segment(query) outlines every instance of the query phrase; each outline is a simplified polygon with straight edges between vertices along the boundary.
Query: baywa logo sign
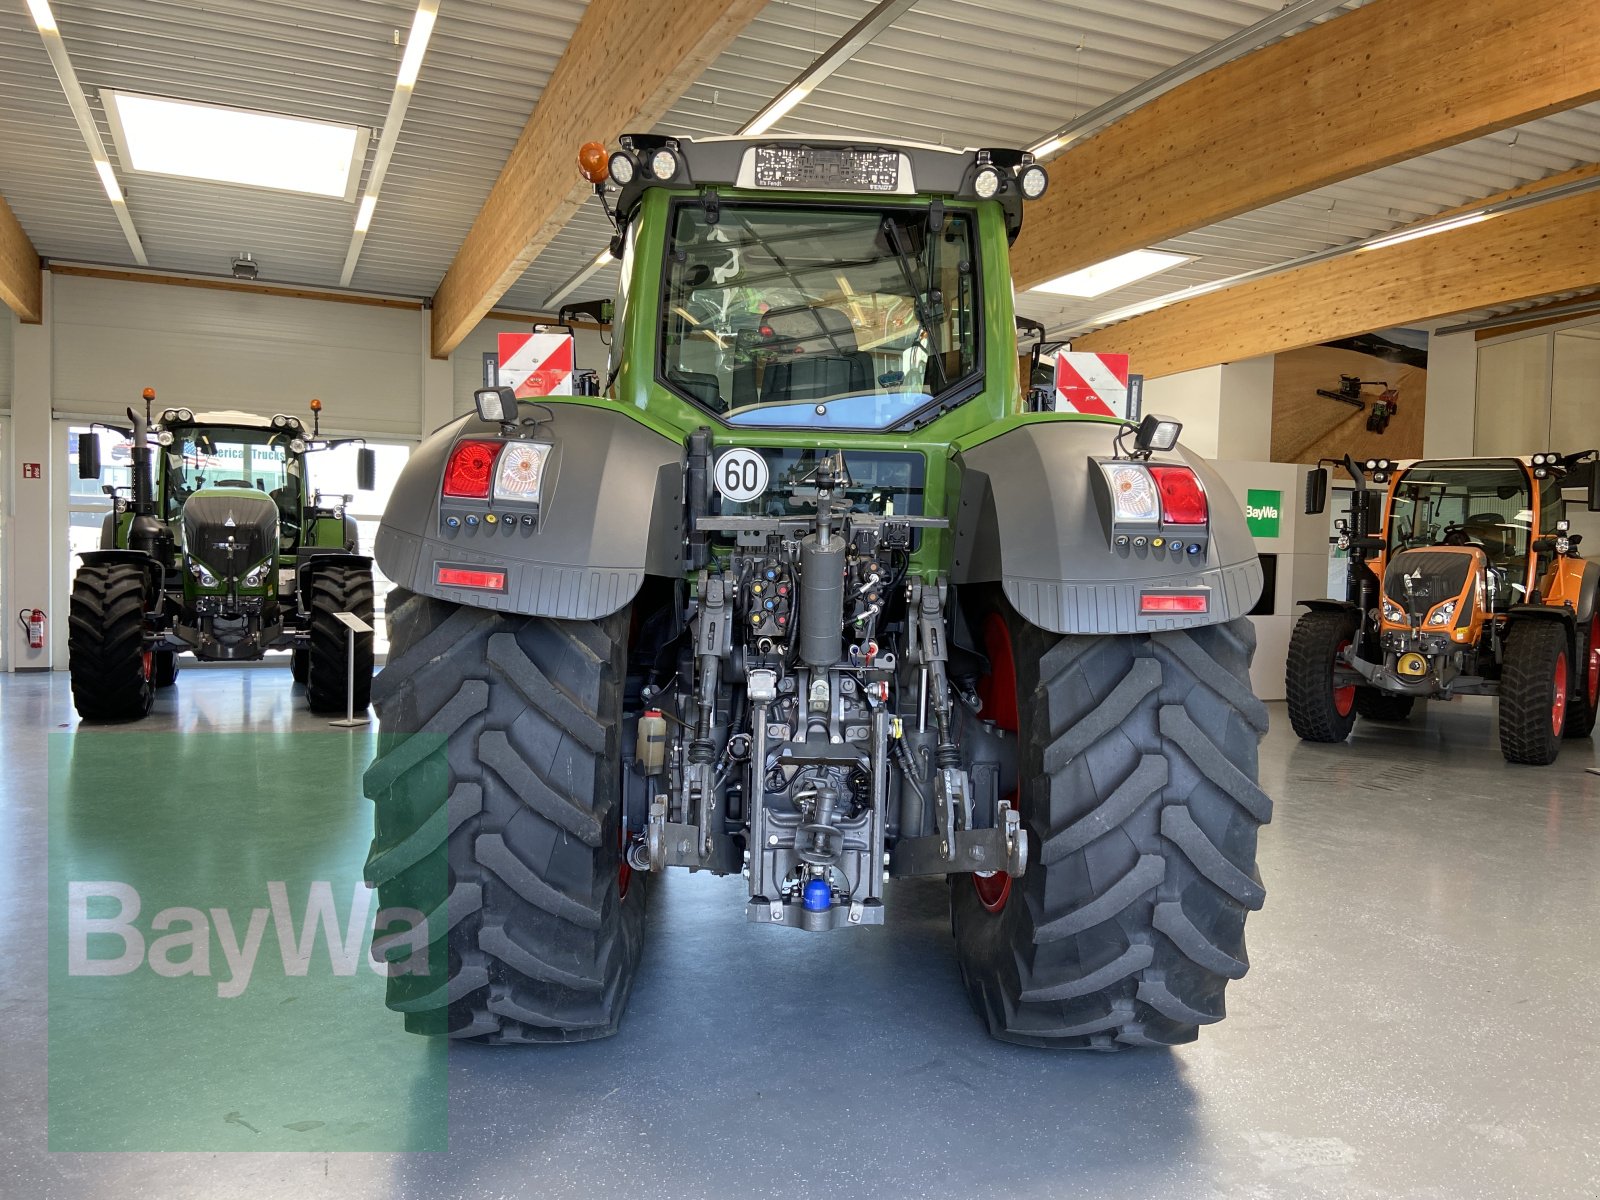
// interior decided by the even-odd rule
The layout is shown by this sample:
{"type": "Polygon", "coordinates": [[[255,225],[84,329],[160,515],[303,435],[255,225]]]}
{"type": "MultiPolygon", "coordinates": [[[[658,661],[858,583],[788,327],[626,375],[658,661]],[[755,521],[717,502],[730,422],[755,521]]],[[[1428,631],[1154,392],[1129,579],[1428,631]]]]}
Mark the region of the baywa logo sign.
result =
{"type": "Polygon", "coordinates": [[[1279,537],[1282,503],[1282,492],[1278,490],[1248,489],[1245,510],[1249,531],[1255,538],[1279,537]]]}
{"type": "Polygon", "coordinates": [[[353,886],[347,917],[341,930],[330,881],[311,882],[298,923],[284,881],[266,882],[267,906],[253,908],[236,920],[230,908],[177,906],[160,909],[141,927],[142,899],[136,887],[119,881],[73,881],[68,883],[67,962],[69,976],[122,976],[145,968],[163,978],[216,977],[216,997],[227,1001],[242,996],[251,983],[269,924],[273,930],[284,976],[307,977],[321,932],[325,936],[327,962],[333,976],[354,976],[363,957],[374,973],[388,977],[429,974],[427,921],[423,914],[412,908],[381,909],[368,927],[373,892],[360,881],[353,886]],[[114,902],[116,910],[108,914],[100,911],[114,902]]]}

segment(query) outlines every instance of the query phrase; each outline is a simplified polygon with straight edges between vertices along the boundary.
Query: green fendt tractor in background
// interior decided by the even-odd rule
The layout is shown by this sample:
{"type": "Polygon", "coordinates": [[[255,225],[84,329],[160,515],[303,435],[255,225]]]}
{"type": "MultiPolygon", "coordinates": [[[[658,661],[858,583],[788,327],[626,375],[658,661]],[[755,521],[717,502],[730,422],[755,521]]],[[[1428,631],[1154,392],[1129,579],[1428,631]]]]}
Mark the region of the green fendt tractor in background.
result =
{"type": "MultiPolygon", "coordinates": [[[[349,690],[349,631],[335,614],[349,612],[370,623],[374,612],[371,558],[358,553],[356,523],[343,507],[352,497],[324,497],[308,490],[307,455],[358,439],[320,439],[320,401],[313,401],[311,431],[295,416],[169,409],[153,417],[154,389],[144,389],[144,413],[128,409],[129,426],[106,426],[132,441],[130,487],[104,489],[114,497],[97,550],[84,553],[72,587],[69,633],[69,668],[75,708],[85,719],[130,720],[147,715],[156,689],[176,682],[178,654],[186,650],[202,661],[260,660],[269,649],[290,649],[294,678],[305,685],[310,710],[325,714],[367,707],[373,666],[372,634],[356,634],[354,691],[349,690]]],[[[100,478],[99,441],[93,433],[79,439],[79,477],[100,478]]],[[[363,445],[357,452],[358,487],[373,487],[375,455],[363,445]]]]}
{"type": "Polygon", "coordinates": [[[1008,248],[1046,175],[1027,153],[826,140],[678,139],[636,135],[581,155],[598,192],[613,184],[621,283],[604,394],[517,401],[509,388],[479,392],[476,412],[441,428],[412,454],[384,514],[373,553],[390,579],[390,659],[374,686],[381,750],[365,779],[377,816],[368,874],[384,905],[428,913],[429,973],[392,972],[388,1000],[413,1030],[494,1042],[568,1041],[615,1032],[640,960],[647,879],[674,866],[745,877],[748,921],[788,931],[846,930],[884,923],[894,878],[948,877],[956,952],[971,999],[996,1037],[1038,1046],[1101,1048],[1186,1042],[1224,1013],[1224,985],[1246,972],[1243,922],[1264,896],[1255,865],[1257,832],[1272,806],[1257,784],[1257,744],[1267,719],[1248,676],[1262,572],[1240,507],[1210,465],[1177,445],[1178,424],[1151,416],[1139,424],[1034,410],[1020,380],[1008,248]],[[429,894],[448,866],[449,900],[429,894]]]}

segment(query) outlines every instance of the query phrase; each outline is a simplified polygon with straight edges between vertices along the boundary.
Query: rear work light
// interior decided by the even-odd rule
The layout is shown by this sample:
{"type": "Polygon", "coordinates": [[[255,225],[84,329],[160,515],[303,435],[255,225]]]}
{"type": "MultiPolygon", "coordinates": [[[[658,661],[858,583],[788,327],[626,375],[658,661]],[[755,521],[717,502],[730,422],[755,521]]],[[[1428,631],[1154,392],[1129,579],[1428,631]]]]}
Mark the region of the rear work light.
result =
{"type": "Polygon", "coordinates": [[[436,582],[444,586],[465,587],[490,590],[504,591],[506,577],[504,571],[457,567],[437,566],[436,571],[436,582]]]}
{"type": "Polygon", "coordinates": [[[1140,596],[1140,614],[1175,613],[1206,613],[1209,607],[1208,594],[1202,591],[1182,593],[1145,593],[1140,596]]]}
{"type": "Polygon", "coordinates": [[[447,496],[477,499],[487,499],[490,493],[494,466],[502,447],[502,442],[467,439],[459,442],[453,447],[444,472],[443,494],[447,496]]]}
{"type": "Polygon", "coordinates": [[[1164,521],[1169,524],[1204,525],[1208,520],[1208,505],[1204,490],[1193,470],[1185,466],[1151,465],[1148,469],[1159,492],[1164,521]]]}

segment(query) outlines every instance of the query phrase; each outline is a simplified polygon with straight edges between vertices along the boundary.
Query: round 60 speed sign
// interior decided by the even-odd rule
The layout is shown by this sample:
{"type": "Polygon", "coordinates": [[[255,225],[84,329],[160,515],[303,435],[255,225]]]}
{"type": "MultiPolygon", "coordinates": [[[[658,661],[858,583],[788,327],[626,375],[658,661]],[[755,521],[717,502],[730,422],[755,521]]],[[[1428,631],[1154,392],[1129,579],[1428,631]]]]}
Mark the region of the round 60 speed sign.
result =
{"type": "Polygon", "coordinates": [[[713,471],[715,486],[722,496],[734,502],[747,502],[755,499],[766,491],[769,480],[768,467],[765,458],[757,451],[747,448],[735,448],[727,451],[718,458],[713,471]]]}

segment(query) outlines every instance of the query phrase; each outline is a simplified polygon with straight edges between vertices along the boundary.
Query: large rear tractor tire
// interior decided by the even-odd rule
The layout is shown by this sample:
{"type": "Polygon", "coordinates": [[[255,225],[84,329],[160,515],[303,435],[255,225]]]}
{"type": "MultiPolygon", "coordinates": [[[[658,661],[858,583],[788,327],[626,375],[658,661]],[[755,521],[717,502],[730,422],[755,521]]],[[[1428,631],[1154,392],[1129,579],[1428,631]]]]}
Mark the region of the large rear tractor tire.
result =
{"type": "Polygon", "coordinates": [[[1507,762],[1545,766],[1556,760],[1570,710],[1570,692],[1573,673],[1566,628],[1555,620],[1533,620],[1513,621],[1506,638],[1499,697],[1499,736],[1503,755],[1507,762]]]}
{"type": "Polygon", "coordinates": [[[1358,712],[1359,687],[1334,685],[1334,665],[1338,654],[1355,639],[1358,617],[1353,613],[1312,610],[1302,615],[1295,625],[1288,650],[1285,680],[1287,706],[1293,731],[1303,740],[1330,743],[1345,741],[1349,737],[1358,712]]]}
{"type": "MultiPolygon", "coordinates": [[[[315,714],[336,714],[346,712],[349,677],[350,632],[334,614],[349,612],[371,625],[374,613],[374,595],[371,571],[365,568],[336,564],[317,568],[309,583],[310,637],[306,682],[308,708],[315,714]]],[[[365,711],[370,702],[374,657],[374,634],[355,634],[354,688],[350,706],[357,713],[365,711]]]]}
{"type": "Polygon", "coordinates": [[[1181,632],[1128,636],[1057,636],[1028,625],[1001,607],[1009,661],[995,653],[994,617],[986,618],[990,707],[1006,673],[1014,677],[1019,728],[1018,801],[1030,845],[1024,876],[952,877],[952,919],[961,973],[975,1006],[997,1039],[1041,1047],[1115,1050],[1127,1045],[1172,1045],[1194,1040],[1199,1026],[1222,1019],[1224,986],[1248,970],[1243,935],[1245,916],[1265,899],[1254,861],[1258,827],[1270,818],[1271,802],[1257,784],[1257,743],[1267,727],[1267,713],[1248,685],[1255,633],[1247,620],[1181,632]]]}
{"type": "Polygon", "coordinates": [[[153,654],[147,650],[145,619],[148,576],[139,566],[121,563],[108,565],[83,565],[74,580],[70,603],[68,646],[69,672],[74,705],[82,719],[110,721],[138,720],[148,714],[154,697],[153,654]]]}
{"type": "Polygon", "coordinates": [[[568,621],[508,615],[437,601],[397,589],[389,597],[390,658],[375,686],[381,752],[366,774],[366,792],[376,803],[376,832],[366,870],[384,905],[411,905],[444,854],[450,891],[443,911],[430,920],[431,961],[448,961],[447,975],[390,979],[387,1004],[405,1015],[407,1030],[494,1043],[561,1042],[600,1038],[616,1033],[634,981],[643,943],[645,878],[626,869],[621,848],[621,741],[629,609],[596,621],[568,621]],[[411,744],[418,734],[444,738],[447,781],[425,747],[411,744]]]}
{"type": "Polygon", "coordinates": [[[1360,718],[1382,722],[1405,722],[1411,714],[1415,700],[1412,696],[1398,694],[1371,687],[1357,687],[1355,699],[1355,711],[1360,718]]]}
{"type": "Polygon", "coordinates": [[[1573,695],[1568,705],[1563,736],[1569,739],[1585,739],[1592,735],[1600,709],[1600,610],[1597,610],[1579,636],[1576,660],[1578,668],[1574,673],[1573,695]]]}

